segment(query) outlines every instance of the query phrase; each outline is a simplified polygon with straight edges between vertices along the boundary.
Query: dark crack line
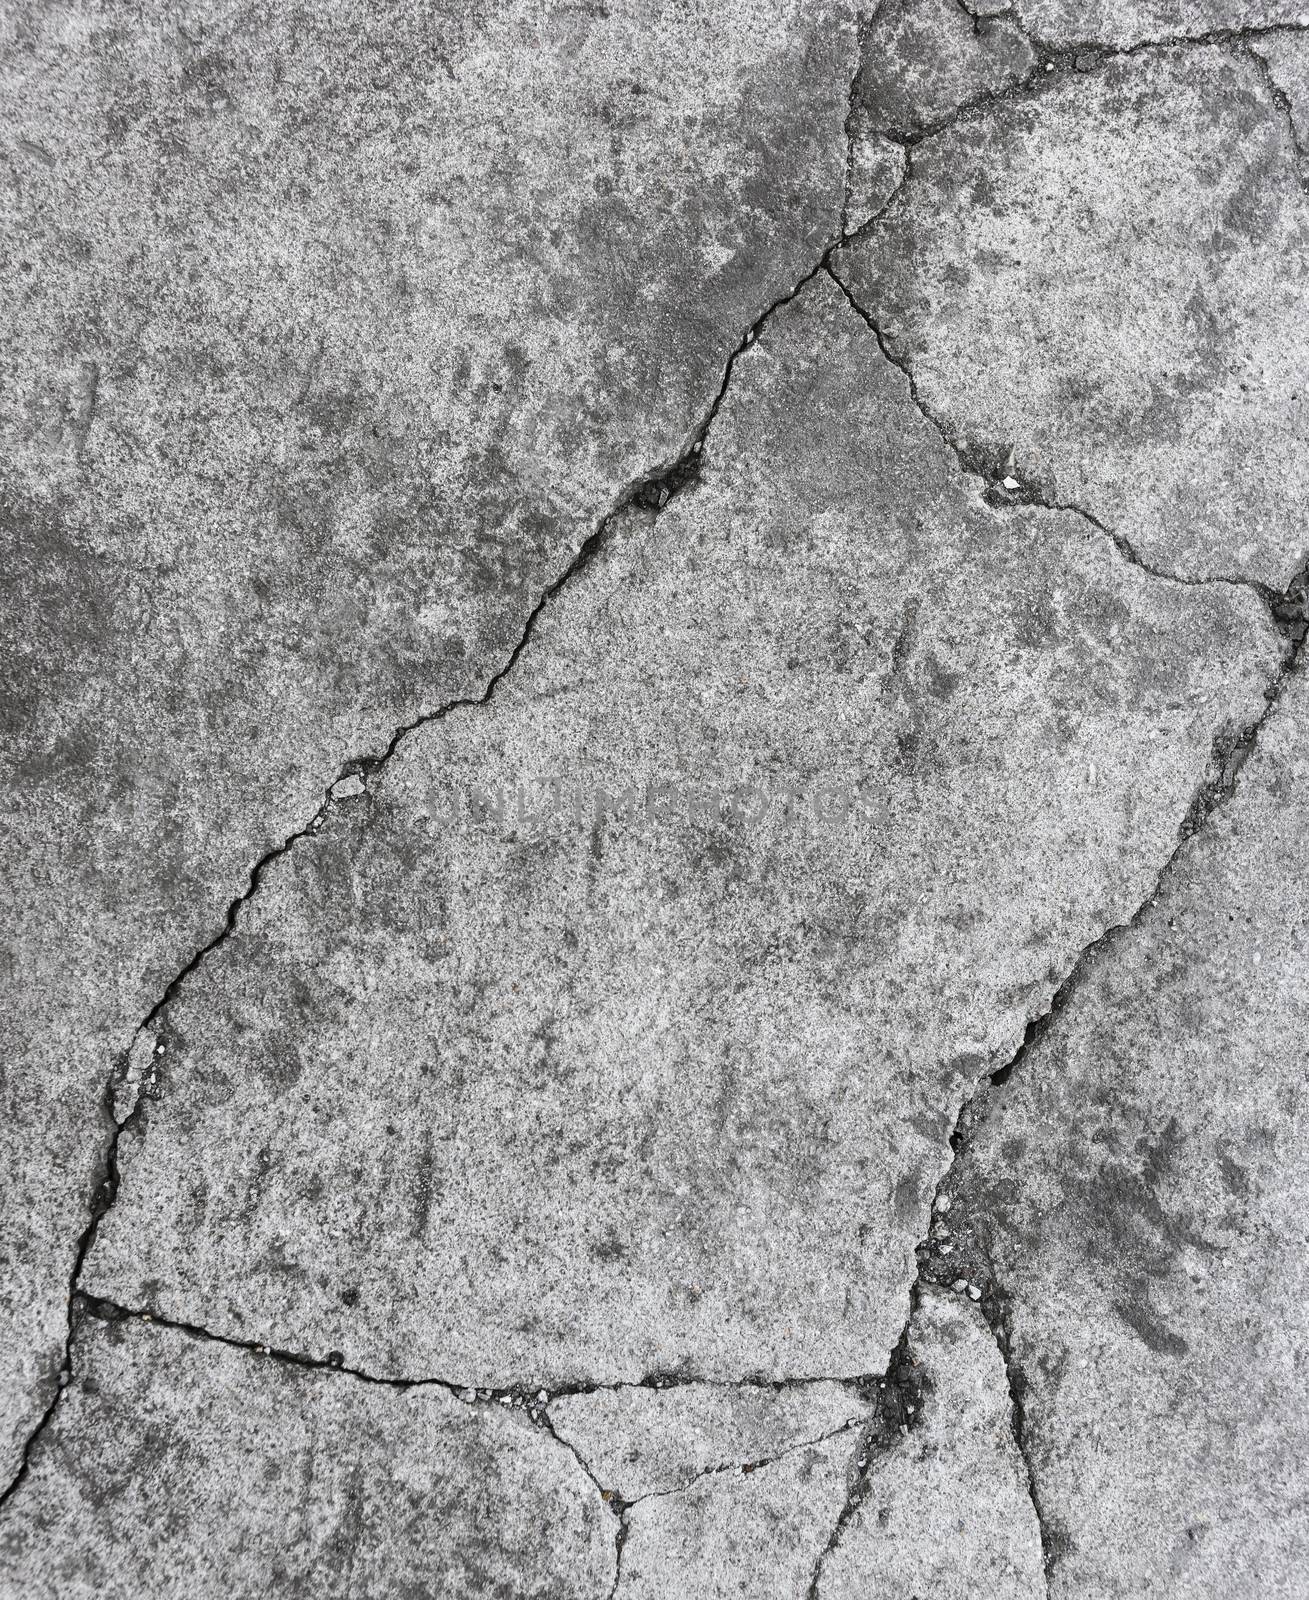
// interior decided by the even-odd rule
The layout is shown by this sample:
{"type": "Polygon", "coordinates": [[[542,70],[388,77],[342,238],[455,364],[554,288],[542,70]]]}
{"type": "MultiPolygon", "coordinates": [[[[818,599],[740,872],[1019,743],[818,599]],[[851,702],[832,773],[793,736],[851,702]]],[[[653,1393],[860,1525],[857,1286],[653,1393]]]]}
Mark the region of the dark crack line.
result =
{"type": "MultiPolygon", "coordinates": [[[[973,1099],[983,1083],[1002,1089],[1030,1052],[1051,1029],[1102,956],[1122,937],[1138,927],[1156,902],[1166,879],[1197,833],[1237,792],[1241,770],[1257,747],[1261,732],[1276,710],[1289,679],[1302,669],[1305,656],[1305,631],[1302,621],[1292,635],[1287,659],[1265,689],[1265,708],[1222,748],[1215,748],[1214,774],[1198,787],[1179,830],[1178,838],[1144,899],[1127,920],[1110,926],[1083,948],[1045,1008],[1028,1022],[1018,1048],[1010,1058],[982,1078],[961,1104],[950,1139],[951,1157],[936,1187],[929,1216],[929,1232],[917,1248],[920,1265],[912,1295],[925,1283],[959,1290],[958,1268],[942,1253],[931,1229],[931,1218],[942,1210],[941,1201],[966,1135],[973,1099]]],[[[1025,1400],[1029,1382],[1013,1354],[1010,1297],[992,1283],[980,1297],[981,1308],[993,1334],[1006,1372],[1012,1411],[1012,1433],[1026,1472],[1029,1493],[1040,1530],[1044,1569],[1048,1591],[1060,1551],[1044,1512],[1028,1434],[1025,1400]]],[[[1309,583],[1309,563],[1288,588],[1286,599],[1299,595],[1297,603],[1303,616],[1303,591],[1309,583]]]]}
{"type": "MultiPolygon", "coordinates": [[[[686,1494],[704,1479],[732,1474],[749,1476],[775,1465],[800,1451],[815,1448],[857,1428],[868,1420],[868,1408],[877,1402],[869,1398],[863,1416],[852,1416],[840,1424],[816,1436],[809,1437],[784,1446],[771,1455],[745,1460],[720,1461],[695,1471],[683,1482],[669,1489],[652,1490],[628,1499],[620,1497],[615,1491],[601,1489],[602,1496],[626,1510],[649,1501],[673,1498],[686,1494]]],[[[600,1484],[594,1472],[572,1446],[568,1445],[594,1483],[600,1484]]],[[[568,1443],[557,1434],[561,1443],[568,1443]]]]}
{"type": "Polygon", "coordinates": [[[108,1322],[133,1321],[181,1332],[195,1339],[221,1345],[310,1370],[333,1373],[375,1385],[402,1390],[418,1387],[440,1387],[468,1403],[507,1404],[544,1410],[560,1399],[641,1389],[658,1393],[683,1388],[709,1388],[735,1391],[744,1388],[767,1389],[775,1393],[827,1384],[840,1384],[869,1395],[884,1383],[884,1375],[829,1375],[774,1379],[751,1376],[734,1379],[654,1373],[640,1379],[605,1382],[577,1381],[554,1385],[527,1383],[514,1386],[489,1386],[438,1374],[383,1375],[350,1365],[332,1355],[316,1356],[273,1344],[265,1339],[229,1335],[149,1307],[131,1307],[78,1288],[74,1302],[95,1319],[108,1322]]]}
{"type": "Polygon", "coordinates": [[[501,683],[511,674],[533,638],[544,610],[592,561],[619,522],[630,510],[640,509],[657,516],[678,495],[695,487],[701,480],[705,447],[730,387],[737,362],[751,348],[772,316],[793,300],[825,267],[845,236],[841,232],[824,247],[817,261],[753,320],[727,357],[717,392],[677,457],[644,473],[624,488],[564,569],[546,586],[528,615],[518,639],[502,666],[490,677],[481,695],[456,697],[396,728],[381,753],[345,760],[311,819],[261,856],[251,869],[245,888],[229,902],[219,931],[197,950],[169,982],[111,1068],[104,1093],[105,1113],[110,1130],[94,1189],[88,1223],[77,1241],[68,1292],[68,1327],[63,1362],[53,1396],[24,1443],[16,1475],[0,1494],[1,1509],[27,1476],[32,1448],[52,1419],[70,1375],[75,1303],[84,1266],[101,1221],[114,1205],[122,1179],[117,1158],[122,1135],[142,1111],[144,1094],[121,1121],[113,1115],[114,1094],[133,1046],[153,1026],[198,969],[235,931],[242,908],[256,896],[269,869],[305,838],[317,833],[332,806],[342,803],[332,795],[338,783],[354,775],[366,780],[383,769],[410,735],[461,710],[475,710],[490,704],[501,683]]]}
{"type": "MultiPolygon", "coordinates": [[[[901,148],[910,162],[915,148],[1000,105],[1036,100],[1073,75],[1088,77],[1115,60],[1168,49],[1220,48],[1251,62],[1263,78],[1275,102],[1289,122],[1293,150],[1303,154],[1295,129],[1289,101],[1273,80],[1267,62],[1257,52],[1259,39],[1309,32],[1309,28],[1285,23],[1242,29],[1217,29],[1196,35],[1161,36],[1123,47],[1095,39],[1057,46],[1031,34],[1011,12],[995,14],[1014,22],[1035,55],[1030,72],[1008,84],[969,96],[946,113],[910,128],[872,130],[901,148]]],[[[856,243],[869,233],[880,218],[880,212],[849,234],[847,242],[856,243]]],[[[853,142],[851,138],[848,172],[852,169],[853,142]]],[[[1309,182],[1299,174],[1302,185],[1309,182]]],[[[965,4],[964,9],[978,20],[965,4]]]]}
{"type": "MultiPolygon", "coordinates": [[[[887,1390],[889,1378],[853,1380],[866,1390],[865,1415],[852,1417],[824,1433],[789,1444],[772,1455],[746,1461],[718,1462],[695,1473],[682,1485],[626,1499],[603,1483],[577,1447],[557,1429],[549,1415],[548,1404],[563,1395],[584,1394],[620,1385],[607,1385],[551,1391],[512,1389],[475,1389],[443,1377],[395,1378],[377,1375],[334,1358],[318,1358],[262,1342],[220,1334],[204,1326],[143,1309],[128,1308],[114,1301],[78,1290],[74,1298],[74,1312],[111,1324],[129,1321],[182,1334],[191,1339],[304,1370],[347,1379],[403,1393],[416,1388],[434,1388],[465,1404],[525,1411],[529,1420],[572,1457],[607,1509],[617,1518],[615,1590],[621,1574],[621,1550],[630,1528],[628,1513],[637,1504],[684,1494],[704,1478],[735,1473],[747,1476],[779,1463],[799,1451],[816,1447],[866,1424],[870,1408],[885,1423],[888,1403],[877,1392],[887,1390]]],[[[861,1438],[858,1464],[861,1476],[876,1445],[877,1429],[867,1429],[861,1438]]],[[[802,1384],[834,1381],[826,1379],[795,1380],[802,1384]]],[[[642,1387],[667,1387],[653,1380],[642,1387]]],[[[904,1417],[902,1399],[895,1416],[904,1417]]]]}
{"type": "Polygon", "coordinates": [[[615,1536],[615,1565],[614,1580],[609,1592],[608,1600],[614,1600],[620,1586],[622,1575],[622,1558],[626,1542],[630,1529],[627,1506],[623,1506],[618,1513],[618,1524],[615,1536]]]}
{"type": "Polygon", "coordinates": [[[844,130],[846,142],[846,153],[843,195],[840,216],[840,232],[843,239],[848,236],[850,206],[852,198],[859,94],[862,82],[864,53],[874,24],[881,10],[880,0],[869,13],[859,12],[856,19],[857,39],[856,66],[849,85],[844,130]]]}
{"type": "Polygon", "coordinates": [[[1263,82],[1284,120],[1291,145],[1297,157],[1297,175],[1303,191],[1309,196],[1309,176],[1303,164],[1308,153],[1298,134],[1294,111],[1288,95],[1275,78],[1271,63],[1255,44],[1246,44],[1245,54],[1263,82]]]}
{"type": "Polygon", "coordinates": [[[903,375],[914,406],[954,456],[962,472],[977,480],[984,502],[996,511],[1031,507],[1078,516],[1109,540],[1123,559],[1153,579],[1196,588],[1227,586],[1247,590],[1268,610],[1276,626],[1294,642],[1296,628],[1303,623],[1303,601],[1299,598],[1307,580],[1303,568],[1281,594],[1262,581],[1237,575],[1218,574],[1195,577],[1170,571],[1143,558],[1127,537],[1078,504],[1044,497],[1033,483],[1019,479],[1016,469],[956,441],[947,425],[923,397],[916,376],[908,360],[895,351],[890,336],[854,294],[830,259],[823,266],[856,314],[872,332],[885,359],[903,375]],[[1017,485],[1012,491],[1004,486],[1008,481],[1017,485]]]}
{"type": "Polygon", "coordinates": [[[847,1528],[869,1495],[875,1468],[923,1418],[925,1397],[931,1385],[910,1351],[910,1335],[919,1300],[917,1278],[909,1291],[909,1312],[874,1393],[875,1409],[871,1423],[863,1429],[850,1465],[847,1492],[833,1528],[814,1563],[805,1600],[818,1600],[822,1578],[828,1562],[841,1544],[847,1528]]]}
{"type": "Polygon", "coordinates": [[[1244,45],[1262,38],[1309,33],[1309,24],[1275,23],[1242,27],[1219,27],[1192,34],[1170,34],[1154,36],[1126,45],[1090,38],[1054,44],[1029,29],[1021,16],[1021,5],[1016,8],[1018,24],[1029,44],[1044,58],[1057,63],[1090,53],[1106,58],[1130,57],[1156,50],[1244,45]]]}

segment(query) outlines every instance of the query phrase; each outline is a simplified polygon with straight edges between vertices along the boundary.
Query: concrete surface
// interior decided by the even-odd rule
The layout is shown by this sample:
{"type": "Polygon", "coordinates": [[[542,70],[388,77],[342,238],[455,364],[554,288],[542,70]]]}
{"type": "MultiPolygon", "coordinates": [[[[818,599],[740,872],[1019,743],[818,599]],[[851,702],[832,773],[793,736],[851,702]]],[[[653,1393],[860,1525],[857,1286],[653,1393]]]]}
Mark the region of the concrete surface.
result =
{"type": "Polygon", "coordinates": [[[994,1091],[950,1183],[949,1223],[959,1246],[941,1266],[979,1281],[1005,1318],[1024,1395],[1025,1430],[1059,1594],[1300,1595],[1309,1566],[1304,1420],[1309,1403],[1309,1233],[1302,1149],[1308,1121],[1304,1016],[1309,997],[1309,681],[1299,676],[1289,685],[1228,805],[1187,847],[1137,925],[1112,942],[1011,1081],[994,1091]]]}
{"type": "Polygon", "coordinates": [[[0,17],[0,499],[5,1038],[0,1097],[0,1594],[467,1596],[1297,1596],[1309,1594],[1302,1144],[1305,876],[1309,10],[1280,0],[738,0],[274,5],[258,0],[32,0],[0,17]]]}

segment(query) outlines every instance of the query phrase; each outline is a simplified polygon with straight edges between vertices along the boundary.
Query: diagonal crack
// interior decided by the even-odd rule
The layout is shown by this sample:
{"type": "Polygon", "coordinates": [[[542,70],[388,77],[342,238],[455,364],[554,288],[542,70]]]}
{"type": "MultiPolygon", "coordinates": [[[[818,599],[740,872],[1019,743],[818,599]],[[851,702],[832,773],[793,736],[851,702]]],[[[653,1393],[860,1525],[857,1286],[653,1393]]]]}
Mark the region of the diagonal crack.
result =
{"type": "Polygon", "coordinates": [[[1238,575],[1187,576],[1153,564],[1139,554],[1128,538],[1076,503],[1056,501],[1043,496],[1032,482],[1019,480],[1011,461],[999,462],[960,442],[923,396],[910,362],[895,352],[888,333],[856,297],[830,260],[823,266],[854,311],[871,330],[885,359],[903,375],[913,404],[957,460],[961,471],[979,481],[981,496],[992,509],[1001,511],[1026,506],[1077,515],[1111,541],[1119,556],[1151,578],[1188,587],[1228,586],[1243,589],[1255,596],[1269,612],[1276,626],[1293,643],[1301,636],[1306,616],[1305,591],[1309,576],[1309,565],[1298,573],[1282,593],[1257,580],[1238,575]]]}
{"type": "Polygon", "coordinates": [[[818,1600],[822,1578],[829,1561],[840,1545],[849,1525],[860,1509],[870,1490],[874,1465],[922,1420],[925,1395],[931,1385],[910,1352],[909,1341],[913,1318],[918,1306],[917,1279],[911,1288],[909,1313],[877,1387],[877,1408],[871,1423],[862,1431],[850,1465],[847,1492],[831,1532],[815,1562],[806,1592],[806,1600],[818,1600]]]}
{"type": "MultiPolygon", "coordinates": [[[[1032,1049],[1058,1021],[1059,1016],[1095,966],[1123,935],[1136,928],[1156,901],[1162,885],[1196,834],[1235,794],[1242,768],[1256,749],[1261,732],[1275,712],[1288,681],[1304,667],[1305,631],[1302,620],[1290,635],[1290,651],[1280,671],[1265,690],[1265,707],[1230,743],[1212,776],[1197,789],[1172,849],[1157,875],[1149,892],[1126,921],[1112,925],[1084,947],[1043,1011],[1030,1019],[1015,1054],[980,1080],[960,1107],[950,1139],[951,1158],[937,1183],[930,1214],[938,1218],[949,1208],[945,1192],[972,1119],[972,1102],[980,1088],[1002,1089],[1032,1049]]],[[[1029,1492],[1040,1530],[1047,1589],[1060,1553],[1060,1543],[1045,1515],[1030,1445],[1025,1400],[1029,1382],[1013,1357],[1010,1297],[991,1282],[985,1292],[959,1276],[959,1264],[950,1260],[953,1246],[941,1228],[929,1224],[929,1232],[917,1248],[919,1266],[910,1301],[924,1283],[946,1286],[979,1302],[995,1338],[1006,1371],[1011,1403],[1013,1436],[1026,1471],[1029,1492]]],[[[1308,566],[1288,591],[1302,594],[1309,577],[1308,566]]]]}
{"type": "Polygon", "coordinates": [[[677,495],[694,488],[700,479],[704,449],[729,389],[738,360],[751,348],[769,319],[818,275],[842,239],[831,240],[816,263],[754,319],[728,356],[714,397],[677,458],[656,466],[625,486],[565,567],[541,593],[506,661],[489,679],[481,695],[456,697],[396,728],[380,753],[346,759],[313,815],[255,863],[242,890],[228,903],[220,930],[196,950],[169,982],[133,1033],[127,1048],[111,1066],[102,1101],[107,1135],[85,1227],[76,1244],[68,1291],[68,1324],[63,1361],[53,1396],[24,1444],[15,1476],[0,1494],[1,1508],[28,1474],[31,1449],[53,1416],[71,1371],[71,1351],[74,1334],[74,1306],[84,1265],[104,1216],[113,1208],[121,1181],[118,1158],[121,1137],[142,1111],[141,1098],[122,1119],[114,1114],[114,1094],[132,1050],[210,956],[232,936],[244,907],[257,895],[270,869],[302,840],[315,834],[338,799],[333,792],[343,780],[353,777],[365,780],[383,769],[411,734],[458,711],[487,706],[529,646],[542,614],[592,561],[624,514],[637,507],[657,516],[677,495]]]}
{"type": "MultiPolygon", "coordinates": [[[[521,634],[503,665],[491,676],[480,696],[456,698],[396,728],[381,753],[345,760],[312,817],[266,853],[253,866],[243,889],[228,903],[220,930],[196,951],[171,980],[132,1035],[127,1048],[112,1065],[102,1099],[107,1136],[86,1225],[76,1244],[67,1295],[68,1319],[62,1365],[52,1397],[24,1444],[15,1476],[0,1494],[1,1509],[28,1475],[32,1449],[53,1416],[71,1376],[75,1312],[82,1272],[102,1219],[114,1205],[121,1182],[118,1153],[122,1135],[142,1109],[140,1097],[122,1119],[114,1112],[114,1092],[133,1048],[209,956],[233,934],[242,908],[257,894],[269,869],[301,840],[317,832],[334,802],[335,787],[350,776],[365,779],[384,768],[410,734],[457,711],[487,705],[527,648],[542,613],[595,557],[619,519],[634,506],[658,515],[674,497],[699,483],[704,449],[727,394],[737,362],[755,342],[767,322],[827,266],[834,251],[844,243],[852,144],[849,126],[862,58],[862,31],[869,19],[859,16],[859,45],[847,94],[845,187],[836,237],[830,240],[814,264],[757,315],[726,359],[717,392],[677,458],[653,468],[625,486],[559,575],[544,589],[526,619],[521,634]]],[[[900,183],[869,223],[882,214],[908,174],[908,163],[900,183]]]]}

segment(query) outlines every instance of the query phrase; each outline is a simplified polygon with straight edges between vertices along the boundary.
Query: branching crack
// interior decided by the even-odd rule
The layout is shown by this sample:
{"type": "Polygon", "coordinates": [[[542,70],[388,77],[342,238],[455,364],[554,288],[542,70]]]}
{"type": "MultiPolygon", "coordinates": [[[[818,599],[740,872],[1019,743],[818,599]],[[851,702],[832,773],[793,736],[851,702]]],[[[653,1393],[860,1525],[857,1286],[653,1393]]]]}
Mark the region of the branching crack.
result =
{"type": "Polygon", "coordinates": [[[991,1267],[955,1254],[956,1244],[942,1218],[949,1208],[947,1189],[960,1150],[965,1146],[973,1119],[973,1099],[978,1088],[1002,1089],[1030,1052],[1050,1030],[1100,958],[1119,938],[1138,926],[1157,899],[1164,882],[1196,833],[1235,794],[1241,770],[1257,747],[1260,734],[1274,712],[1289,679],[1302,668],[1305,653],[1304,598],[1309,579],[1309,563],[1279,600],[1299,619],[1285,628],[1291,645],[1281,669],[1265,689],[1265,704],[1259,715],[1216,748],[1212,773],[1196,791],[1173,846],[1148,892],[1128,919],[1110,926],[1084,947],[1043,1011],[1029,1021],[1014,1055],[987,1074],[961,1106],[950,1139],[951,1158],[937,1185],[932,1205],[933,1223],[917,1251],[919,1266],[913,1294],[926,1282],[948,1287],[978,1301],[993,1333],[1005,1367],[1011,1402],[1014,1440],[1025,1467],[1029,1491],[1040,1531],[1047,1586],[1063,1547],[1043,1508],[1027,1430],[1027,1380],[1013,1354],[1011,1298],[997,1283],[991,1267]]]}
{"type": "Polygon", "coordinates": [[[254,863],[242,891],[228,903],[220,930],[196,951],[171,980],[134,1032],[128,1048],[112,1065],[105,1091],[105,1114],[109,1131],[87,1225],[77,1243],[68,1291],[68,1330],[57,1388],[24,1445],[17,1473],[0,1495],[1,1509],[27,1476],[31,1450],[53,1416],[70,1375],[75,1302],[82,1272],[100,1223],[115,1203],[120,1183],[118,1154],[121,1136],[141,1113],[142,1099],[121,1120],[113,1115],[114,1095],[133,1047],[156,1023],[195,972],[233,934],[243,907],[256,896],[270,868],[305,838],[317,833],[329,811],[341,802],[333,791],[348,779],[368,780],[388,764],[404,741],[417,730],[459,711],[476,709],[489,704],[532,640],[542,613],[594,558],[621,517],[635,506],[657,515],[675,498],[700,482],[705,447],[727,394],[738,360],[750,349],[769,320],[821,272],[844,239],[840,233],[824,249],[818,260],[753,320],[727,358],[716,394],[678,457],[649,471],[624,488],[564,569],[545,587],[526,619],[521,634],[502,666],[490,677],[481,695],[457,697],[397,727],[380,753],[351,758],[344,762],[312,817],[254,863]]]}
{"type": "Polygon", "coordinates": [[[1281,594],[1265,583],[1239,575],[1208,575],[1196,577],[1174,572],[1145,560],[1125,536],[1076,503],[1046,498],[1035,484],[1020,478],[1012,460],[997,461],[975,446],[961,443],[924,397],[910,363],[895,351],[888,334],[856,297],[830,260],[824,268],[846,299],[873,334],[885,359],[903,375],[912,402],[957,460],[962,472],[978,480],[982,497],[991,508],[1000,511],[1027,506],[1076,515],[1111,541],[1119,556],[1151,578],[1190,587],[1202,588],[1220,585],[1244,589],[1256,597],[1270,613],[1275,624],[1293,645],[1303,637],[1306,614],[1304,569],[1281,594]]]}

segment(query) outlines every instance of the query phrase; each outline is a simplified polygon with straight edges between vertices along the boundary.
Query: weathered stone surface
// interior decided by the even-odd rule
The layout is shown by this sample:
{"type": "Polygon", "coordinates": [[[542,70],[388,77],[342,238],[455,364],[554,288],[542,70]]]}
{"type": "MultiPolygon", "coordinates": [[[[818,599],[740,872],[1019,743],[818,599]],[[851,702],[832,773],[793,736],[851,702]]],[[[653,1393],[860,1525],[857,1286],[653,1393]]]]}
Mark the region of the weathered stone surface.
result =
{"type": "Polygon", "coordinates": [[[927,1594],[934,1599],[1034,1600],[1045,1593],[1040,1531],[1028,1490],[1026,1470],[1013,1437],[1007,1375],[994,1339],[978,1311],[965,1299],[927,1288],[910,1324],[909,1352],[927,1386],[918,1424],[892,1448],[872,1456],[866,1492],[822,1569],[822,1600],[914,1600],[927,1594]]]}
{"type": "Polygon", "coordinates": [[[1309,1130],[1303,1021],[1309,998],[1309,681],[1302,674],[1289,685],[1228,805],[1184,851],[1140,923],[1101,952],[1045,1037],[993,1098],[952,1185],[958,1239],[1009,1297],[1015,1363],[1024,1378],[1027,1445],[1045,1518],[1058,1596],[1300,1594],[1309,1565],[1308,1430],[1309,1262],[1304,1144],[1309,1130]]]}
{"type": "Polygon", "coordinates": [[[1069,48],[1082,43],[1098,43],[1126,49],[1148,40],[1196,39],[1213,32],[1285,25],[1309,26],[1309,7],[1301,0],[1016,0],[1015,9],[1028,33],[1053,46],[1069,48]]]}
{"type": "Polygon", "coordinates": [[[614,1600],[693,1600],[707,1596],[740,1596],[742,1600],[806,1600],[816,1566],[844,1505],[854,1469],[850,1436],[843,1434],[820,1445],[803,1447],[752,1472],[727,1472],[703,1477],[684,1493],[645,1500],[625,1511],[626,1530],[614,1600]]]}
{"type": "Polygon", "coordinates": [[[1096,72],[1063,74],[1046,93],[982,110],[915,148],[912,176],[867,238],[842,256],[837,267],[914,373],[922,398],[956,438],[997,473],[1012,450],[1017,476],[1052,502],[1075,502],[1115,529],[1154,565],[1188,576],[1243,575],[1282,589],[1305,560],[1309,478],[1304,374],[1309,363],[1309,209],[1284,113],[1256,62],[1220,48],[1194,48],[1113,59],[1096,72]]]}
{"type": "Polygon", "coordinates": [[[873,133],[915,135],[946,118],[963,105],[990,96],[1030,77],[1036,67],[1035,55],[1020,29],[1008,17],[972,18],[958,0],[885,0],[864,35],[860,72],[856,81],[856,101],[873,133]]]}
{"type": "Polygon", "coordinates": [[[865,119],[857,113],[852,116],[851,144],[847,205],[847,231],[852,233],[867,224],[891,198],[903,177],[906,166],[905,150],[890,140],[869,130],[865,119]]]}
{"type": "Polygon", "coordinates": [[[847,155],[843,123],[858,43],[848,7],[822,1],[610,8],[560,5],[239,5],[213,2],[178,9],[68,3],[6,7],[0,53],[5,122],[0,312],[0,531],[11,613],[3,642],[5,874],[12,912],[5,970],[6,1073],[2,1112],[3,1451],[26,1434],[51,1393],[64,1339],[64,1296],[105,1135],[97,1109],[111,1062],[191,953],[215,933],[256,858],[308,821],[345,759],[383,750],[393,729],[458,695],[477,694],[511,653],[535,599],[633,479],[675,458],[717,394],[727,357],[753,319],[808,268],[839,230],[847,155]]]}
{"type": "Polygon", "coordinates": [[[77,1376],[0,1526],[0,1592],[30,1600],[150,1600],[183,1594],[244,1600],[267,1595],[389,1600],[393,1595],[601,1600],[614,1578],[616,1521],[569,1453],[514,1410],[462,1403],[438,1388],[398,1390],[266,1359],[133,1321],[108,1325],[87,1320],[76,1342],[77,1376]]]}
{"type": "MultiPolygon", "coordinates": [[[[626,1509],[619,1594],[677,1599],[742,1593],[777,1600],[864,1600],[914,1600],[920,1596],[1026,1600],[1044,1594],[1040,1533],[1012,1429],[1007,1376],[994,1339],[975,1307],[945,1292],[927,1288],[911,1319],[907,1354],[925,1398],[911,1430],[886,1440],[874,1420],[874,1385],[863,1410],[862,1428],[819,1441],[820,1414],[810,1417],[808,1446],[801,1445],[751,1470],[710,1470],[682,1493],[662,1493],[626,1509]]],[[[700,1390],[687,1420],[719,1416],[718,1428],[731,1431],[739,1420],[731,1390],[700,1390]]],[[[632,1390],[633,1400],[613,1417],[616,1438],[649,1437],[640,1418],[666,1397],[632,1390]]],[[[810,1389],[787,1391],[798,1401],[810,1389]]],[[[752,1404],[748,1427],[759,1414],[752,1404]]]]}
{"type": "Polygon", "coordinates": [[[576,1450],[598,1482],[627,1502],[685,1489],[702,1473],[751,1466],[821,1440],[866,1418],[870,1405],[868,1395],[854,1385],[817,1382],[777,1388],[753,1385],[727,1386],[694,1384],[659,1390],[636,1386],[561,1397],[548,1407],[552,1429],[576,1450]]]}
{"type": "Polygon", "coordinates": [[[490,704],[420,729],[358,798],[276,864],[235,930],[168,1008],[161,1079],[119,1144],[124,1184],[86,1265],[86,1287],[124,1303],[391,1375],[433,1374],[488,1385],[628,1382],[658,1371],[720,1379],[838,1378],[880,1372],[903,1324],[914,1253],[960,1099],[987,1068],[1007,1059],[1083,945],[1133,911],[1152,883],[1207,772],[1214,736],[1253,720],[1283,647],[1257,598],[1232,585],[1188,586],[1147,577],[1080,517],[1022,507],[991,508],[908,398],[903,378],[832,283],[822,276],[779,312],[735,371],[696,490],[622,523],[541,620],[532,645],[490,704]],[[581,815],[478,817],[462,796],[555,780],[581,799],[581,815]],[[596,818],[593,795],[679,782],[681,814],[596,818]],[[745,781],[803,794],[718,820],[686,806],[745,781]]]}
{"type": "Polygon", "coordinates": [[[1261,37],[1250,48],[1266,63],[1275,87],[1285,98],[1294,137],[1302,157],[1309,155],[1309,32],[1261,37]]]}

